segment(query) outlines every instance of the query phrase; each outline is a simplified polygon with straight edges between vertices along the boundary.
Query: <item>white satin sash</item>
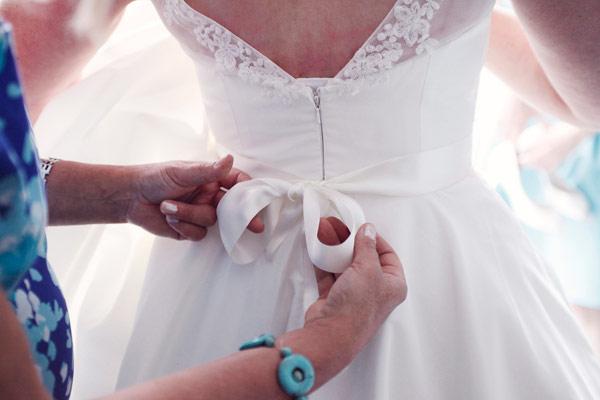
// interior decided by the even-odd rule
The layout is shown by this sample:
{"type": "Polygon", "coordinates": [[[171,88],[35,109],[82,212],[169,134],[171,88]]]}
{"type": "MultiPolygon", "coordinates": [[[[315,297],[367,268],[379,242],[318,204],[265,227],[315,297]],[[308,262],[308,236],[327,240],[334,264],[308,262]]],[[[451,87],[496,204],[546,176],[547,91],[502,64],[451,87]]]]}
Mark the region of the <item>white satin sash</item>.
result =
{"type": "Polygon", "coordinates": [[[354,239],[359,227],[366,221],[362,208],[351,195],[360,194],[399,197],[422,195],[447,187],[461,180],[471,173],[471,137],[469,136],[453,144],[432,150],[395,158],[323,181],[311,181],[300,178],[221,148],[218,153],[232,153],[236,160],[236,166],[251,174],[254,179],[236,185],[228,191],[220,202],[217,211],[220,233],[225,249],[237,264],[248,264],[256,260],[265,252],[274,252],[284,240],[291,240],[299,234],[304,234],[309,258],[316,267],[332,273],[341,273],[350,265],[353,254],[354,239]],[[351,230],[348,239],[337,246],[326,245],[317,238],[320,217],[337,216],[351,230]],[[261,234],[252,233],[246,229],[251,220],[261,212],[265,224],[265,232],[261,234]]]}

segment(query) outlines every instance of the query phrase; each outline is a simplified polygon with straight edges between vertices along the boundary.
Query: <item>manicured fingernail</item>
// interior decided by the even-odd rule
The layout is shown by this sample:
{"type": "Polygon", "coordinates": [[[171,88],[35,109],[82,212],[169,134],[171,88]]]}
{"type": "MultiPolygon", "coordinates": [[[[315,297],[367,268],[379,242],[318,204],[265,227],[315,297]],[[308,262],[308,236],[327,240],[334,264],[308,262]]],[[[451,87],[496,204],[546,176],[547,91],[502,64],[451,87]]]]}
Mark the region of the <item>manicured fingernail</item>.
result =
{"type": "Polygon", "coordinates": [[[376,240],[376,237],[377,233],[375,227],[371,224],[367,224],[364,231],[365,236],[374,241],[376,240]]]}
{"type": "Polygon", "coordinates": [[[172,216],[167,215],[166,218],[167,223],[171,224],[175,224],[179,222],[180,221],[176,218],[172,216]]]}
{"type": "Polygon", "coordinates": [[[218,169],[222,168],[226,163],[228,156],[225,156],[213,164],[213,168],[218,169]]]}
{"type": "Polygon", "coordinates": [[[175,203],[167,202],[169,201],[165,201],[161,203],[161,211],[166,214],[172,214],[177,213],[178,209],[177,205],[175,203]]]}

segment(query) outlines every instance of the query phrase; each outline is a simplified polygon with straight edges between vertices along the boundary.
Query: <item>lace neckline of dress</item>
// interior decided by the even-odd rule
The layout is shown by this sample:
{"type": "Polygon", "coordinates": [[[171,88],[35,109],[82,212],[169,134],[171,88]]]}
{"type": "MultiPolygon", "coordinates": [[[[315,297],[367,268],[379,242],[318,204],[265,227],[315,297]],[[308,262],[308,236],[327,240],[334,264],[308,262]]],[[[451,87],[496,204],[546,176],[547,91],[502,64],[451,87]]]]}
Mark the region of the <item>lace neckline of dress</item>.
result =
{"type": "Polygon", "coordinates": [[[315,77],[305,78],[293,76],[275,62],[224,26],[190,6],[185,0],[163,0],[165,4],[166,20],[168,24],[185,21],[193,23],[193,32],[197,41],[211,52],[220,69],[230,72],[236,72],[242,78],[265,86],[276,92],[286,91],[290,94],[305,91],[308,87],[301,81],[305,79],[318,79],[344,84],[354,92],[358,89],[357,83],[366,81],[370,84],[383,78],[381,73],[390,69],[408,58],[409,50],[419,55],[438,46],[438,41],[430,36],[431,23],[443,0],[397,0],[378,26],[334,77],[315,77]]]}

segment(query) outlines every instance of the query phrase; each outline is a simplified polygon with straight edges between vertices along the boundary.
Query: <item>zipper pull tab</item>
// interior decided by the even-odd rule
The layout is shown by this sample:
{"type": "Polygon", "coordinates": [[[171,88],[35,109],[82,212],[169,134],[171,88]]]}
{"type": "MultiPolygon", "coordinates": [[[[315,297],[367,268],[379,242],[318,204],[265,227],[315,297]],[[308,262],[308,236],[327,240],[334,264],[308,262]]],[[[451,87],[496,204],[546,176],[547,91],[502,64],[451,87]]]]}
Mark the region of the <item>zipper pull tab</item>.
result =
{"type": "Polygon", "coordinates": [[[320,102],[320,98],[318,90],[319,89],[313,88],[313,99],[317,113],[317,115],[318,123],[321,124],[322,122],[321,117],[320,102]]]}

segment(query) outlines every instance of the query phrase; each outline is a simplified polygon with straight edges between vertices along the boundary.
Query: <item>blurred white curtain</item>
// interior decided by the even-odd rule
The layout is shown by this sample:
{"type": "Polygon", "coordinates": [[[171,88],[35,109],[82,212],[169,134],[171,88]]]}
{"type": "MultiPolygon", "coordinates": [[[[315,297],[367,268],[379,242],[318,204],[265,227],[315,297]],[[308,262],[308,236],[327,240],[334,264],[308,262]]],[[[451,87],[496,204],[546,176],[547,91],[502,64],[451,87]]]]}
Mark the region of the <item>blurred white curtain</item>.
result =
{"type": "MultiPolygon", "coordinates": [[[[41,155],[85,162],[115,164],[136,164],[178,159],[204,159],[206,135],[202,108],[193,65],[163,27],[150,2],[135,2],[128,9],[119,28],[86,69],[83,79],[58,97],[45,109],[35,128],[41,155]]],[[[129,336],[152,242],[152,236],[138,228],[126,225],[49,228],[48,232],[49,244],[49,259],[57,274],[68,302],[74,336],[75,354],[75,373],[73,399],[89,398],[112,391],[124,349],[129,336]]]]}

